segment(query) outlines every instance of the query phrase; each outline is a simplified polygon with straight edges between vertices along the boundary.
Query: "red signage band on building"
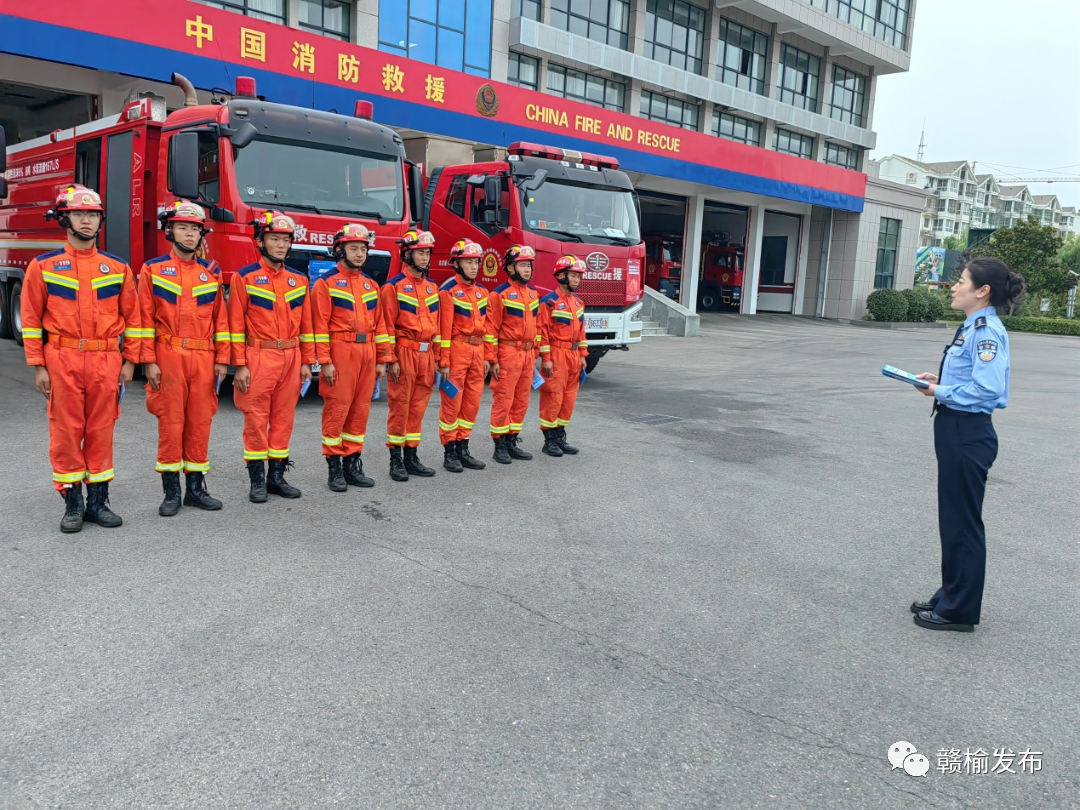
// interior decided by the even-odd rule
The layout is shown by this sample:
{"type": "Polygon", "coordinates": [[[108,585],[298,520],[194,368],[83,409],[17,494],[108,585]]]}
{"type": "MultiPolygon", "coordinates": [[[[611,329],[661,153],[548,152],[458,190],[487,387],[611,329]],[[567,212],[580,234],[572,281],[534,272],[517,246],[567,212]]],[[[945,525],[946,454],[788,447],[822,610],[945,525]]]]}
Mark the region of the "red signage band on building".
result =
{"type": "MultiPolygon", "coordinates": [[[[110,0],[108,15],[92,4],[7,3],[5,15],[224,62],[234,74],[247,66],[254,71],[265,71],[439,110],[496,120],[550,134],[592,142],[599,152],[606,146],[760,178],[765,181],[811,188],[863,200],[867,180],[864,174],[655,122],[373,50],[185,0],[110,0]]],[[[56,61],[67,61],[67,53],[57,52],[56,61]]],[[[83,51],[76,56],[93,59],[93,54],[83,51]]]]}

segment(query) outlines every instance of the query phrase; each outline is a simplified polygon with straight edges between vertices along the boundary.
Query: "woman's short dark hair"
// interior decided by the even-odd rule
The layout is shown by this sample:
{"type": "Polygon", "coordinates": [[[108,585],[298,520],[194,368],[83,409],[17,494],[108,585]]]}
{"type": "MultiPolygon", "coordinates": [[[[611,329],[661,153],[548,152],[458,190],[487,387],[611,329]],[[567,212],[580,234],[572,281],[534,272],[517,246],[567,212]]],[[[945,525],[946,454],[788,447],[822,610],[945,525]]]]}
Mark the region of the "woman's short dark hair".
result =
{"type": "Polygon", "coordinates": [[[977,290],[984,286],[991,286],[990,304],[996,307],[1004,307],[1017,304],[1023,297],[1026,287],[1026,281],[1023,276],[1015,272],[1002,260],[990,257],[978,257],[968,261],[964,267],[969,273],[973,286],[977,290]]]}

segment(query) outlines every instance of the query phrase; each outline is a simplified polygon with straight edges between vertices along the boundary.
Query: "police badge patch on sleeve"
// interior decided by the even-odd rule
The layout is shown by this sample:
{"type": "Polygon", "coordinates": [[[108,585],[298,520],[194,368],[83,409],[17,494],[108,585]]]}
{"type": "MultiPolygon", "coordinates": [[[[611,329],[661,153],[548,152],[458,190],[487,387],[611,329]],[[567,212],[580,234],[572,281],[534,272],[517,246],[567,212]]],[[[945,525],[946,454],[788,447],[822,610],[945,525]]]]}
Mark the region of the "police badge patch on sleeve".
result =
{"type": "Polygon", "coordinates": [[[988,362],[994,359],[998,351],[998,345],[997,341],[991,340],[983,340],[978,343],[977,348],[978,357],[983,361],[988,362]]]}

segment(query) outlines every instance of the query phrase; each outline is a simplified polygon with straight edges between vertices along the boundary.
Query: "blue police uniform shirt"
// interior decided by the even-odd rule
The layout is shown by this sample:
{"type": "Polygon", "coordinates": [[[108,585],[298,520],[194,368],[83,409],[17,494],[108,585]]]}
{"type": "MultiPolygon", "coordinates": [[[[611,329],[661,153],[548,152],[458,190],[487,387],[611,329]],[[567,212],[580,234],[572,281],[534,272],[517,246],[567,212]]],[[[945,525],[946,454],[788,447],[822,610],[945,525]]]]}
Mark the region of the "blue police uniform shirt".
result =
{"type": "Polygon", "coordinates": [[[1008,334],[994,307],[990,306],[971,314],[965,321],[959,334],[946,352],[941,378],[933,394],[939,402],[954,410],[990,414],[996,409],[1004,409],[1008,403],[1010,367],[1008,334]]]}

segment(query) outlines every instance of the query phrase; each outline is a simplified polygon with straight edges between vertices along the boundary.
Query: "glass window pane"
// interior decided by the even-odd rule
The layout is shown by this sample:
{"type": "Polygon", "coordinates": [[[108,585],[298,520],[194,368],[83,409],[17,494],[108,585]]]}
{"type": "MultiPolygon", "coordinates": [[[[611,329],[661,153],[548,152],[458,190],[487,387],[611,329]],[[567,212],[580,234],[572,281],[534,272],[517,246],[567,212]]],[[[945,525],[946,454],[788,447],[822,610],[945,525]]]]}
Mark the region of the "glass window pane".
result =
{"type": "Polygon", "coordinates": [[[384,7],[379,16],[379,40],[383,43],[402,48],[406,47],[406,35],[408,19],[405,6],[395,6],[394,10],[384,7]]]}
{"type": "Polygon", "coordinates": [[[465,0],[439,0],[438,7],[438,22],[440,26],[452,28],[461,31],[465,29],[465,0]]]}
{"type": "Polygon", "coordinates": [[[461,72],[463,65],[464,35],[459,32],[444,28],[438,28],[438,45],[437,64],[461,72]]]}
{"type": "Polygon", "coordinates": [[[300,21],[309,25],[318,26],[322,26],[322,4],[316,0],[301,0],[300,5],[300,21]]]}
{"type": "Polygon", "coordinates": [[[409,38],[409,57],[423,62],[434,63],[436,58],[437,30],[435,26],[414,19],[410,21],[409,38]]]}
{"type": "Polygon", "coordinates": [[[409,12],[410,16],[414,18],[433,23],[437,23],[438,0],[408,0],[409,12]]]}
{"type": "Polygon", "coordinates": [[[466,16],[466,24],[465,63],[471,66],[490,71],[492,12],[492,6],[488,0],[468,0],[466,16]]]}

